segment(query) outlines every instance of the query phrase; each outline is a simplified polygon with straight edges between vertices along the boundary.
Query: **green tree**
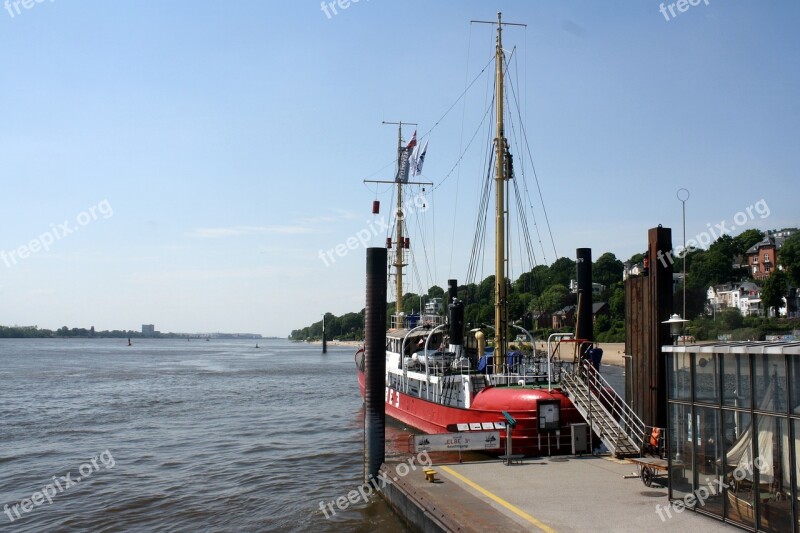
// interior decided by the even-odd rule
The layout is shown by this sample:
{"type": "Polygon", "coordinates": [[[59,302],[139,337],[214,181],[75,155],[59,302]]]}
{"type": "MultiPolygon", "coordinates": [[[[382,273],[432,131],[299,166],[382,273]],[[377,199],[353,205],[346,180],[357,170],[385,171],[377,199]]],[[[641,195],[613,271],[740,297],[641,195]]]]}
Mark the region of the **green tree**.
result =
{"type": "Polygon", "coordinates": [[[558,259],[550,266],[549,271],[550,278],[548,290],[552,285],[557,284],[563,285],[565,288],[569,286],[570,280],[575,279],[576,273],[576,261],[563,257],[558,259]]]}
{"type": "Polygon", "coordinates": [[[558,284],[554,284],[547,288],[539,298],[533,301],[535,306],[536,307],[530,310],[537,311],[539,310],[550,313],[557,311],[565,306],[569,297],[569,290],[565,286],[558,284]]]}
{"type": "Polygon", "coordinates": [[[710,250],[708,251],[699,251],[690,254],[687,259],[691,258],[691,267],[687,266],[688,274],[687,287],[702,288],[706,289],[712,285],[731,281],[734,275],[732,266],[731,259],[718,250],[710,250]]]}
{"type": "Polygon", "coordinates": [[[733,238],[735,245],[736,254],[743,254],[751,247],[764,239],[764,233],[756,229],[750,229],[745,231],[733,238]]]}
{"type": "Polygon", "coordinates": [[[787,295],[788,291],[788,277],[784,271],[776,270],[766,280],[761,290],[761,298],[767,310],[774,309],[775,314],[774,316],[778,317],[778,310],[783,304],[783,297],[787,295]]]}
{"type": "Polygon", "coordinates": [[[617,282],[622,281],[624,266],[622,261],[618,260],[613,253],[607,252],[602,255],[594,262],[592,276],[594,282],[602,284],[608,288],[617,282]]]}
{"type": "Polygon", "coordinates": [[[789,281],[796,287],[800,287],[800,232],[796,232],[786,239],[783,244],[778,253],[778,262],[786,271],[789,281]]]}

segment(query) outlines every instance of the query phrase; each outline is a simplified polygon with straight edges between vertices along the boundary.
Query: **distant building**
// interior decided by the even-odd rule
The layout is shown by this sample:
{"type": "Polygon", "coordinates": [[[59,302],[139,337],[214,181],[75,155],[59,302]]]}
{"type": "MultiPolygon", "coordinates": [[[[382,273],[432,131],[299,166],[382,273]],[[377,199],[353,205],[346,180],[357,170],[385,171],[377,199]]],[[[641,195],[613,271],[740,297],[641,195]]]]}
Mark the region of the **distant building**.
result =
{"type": "Polygon", "coordinates": [[[439,315],[443,309],[442,298],[433,298],[425,304],[424,312],[428,315],[439,315]]]}
{"type": "MultiPolygon", "coordinates": [[[[592,283],[592,289],[593,295],[599,295],[605,290],[606,286],[598,283],[592,283]]],[[[570,292],[576,294],[578,290],[578,285],[576,280],[570,280],[570,287],[569,285],[570,292]]]]}
{"type": "Polygon", "coordinates": [[[750,247],[746,252],[748,267],[753,278],[759,280],[763,280],[769,277],[778,267],[778,254],[786,238],[793,234],[795,230],[789,229],[785,229],[768,235],[762,241],[750,247]]]}
{"type": "Polygon", "coordinates": [[[713,314],[727,308],[737,308],[743,316],[762,316],[764,312],[760,295],[760,288],[754,283],[750,281],[745,281],[737,283],[730,283],[709,287],[707,294],[707,313],[713,314]]]}
{"type": "Polygon", "coordinates": [[[155,328],[153,324],[143,324],[142,327],[142,335],[146,337],[151,337],[155,336],[155,328]]]}
{"type": "MultiPolygon", "coordinates": [[[[558,329],[575,326],[576,322],[577,305],[569,305],[552,314],[552,329],[558,329]]],[[[598,316],[610,314],[610,310],[606,302],[594,302],[592,308],[592,315],[593,323],[595,323],[598,316]]]]}

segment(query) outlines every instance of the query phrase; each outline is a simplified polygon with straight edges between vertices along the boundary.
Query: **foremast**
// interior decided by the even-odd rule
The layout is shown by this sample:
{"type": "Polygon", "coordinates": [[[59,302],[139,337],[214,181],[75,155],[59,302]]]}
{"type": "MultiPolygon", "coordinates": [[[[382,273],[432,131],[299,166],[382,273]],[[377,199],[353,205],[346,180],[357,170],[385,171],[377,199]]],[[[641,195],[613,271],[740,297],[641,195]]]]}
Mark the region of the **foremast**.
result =
{"type": "Polygon", "coordinates": [[[403,125],[410,125],[417,126],[417,123],[401,122],[391,122],[383,121],[383,124],[398,125],[397,164],[394,181],[370,180],[364,180],[364,183],[391,184],[396,185],[396,226],[394,243],[391,237],[387,237],[387,249],[394,249],[395,256],[391,264],[395,269],[395,288],[396,298],[394,318],[392,321],[393,327],[402,327],[403,299],[403,268],[408,265],[404,262],[405,256],[405,249],[409,248],[409,241],[405,236],[403,230],[405,218],[405,211],[403,205],[403,185],[415,185],[430,186],[432,182],[410,182],[406,176],[401,176],[405,158],[409,155],[407,152],[409,147],[403,147],[402,130],[403,125]]]}

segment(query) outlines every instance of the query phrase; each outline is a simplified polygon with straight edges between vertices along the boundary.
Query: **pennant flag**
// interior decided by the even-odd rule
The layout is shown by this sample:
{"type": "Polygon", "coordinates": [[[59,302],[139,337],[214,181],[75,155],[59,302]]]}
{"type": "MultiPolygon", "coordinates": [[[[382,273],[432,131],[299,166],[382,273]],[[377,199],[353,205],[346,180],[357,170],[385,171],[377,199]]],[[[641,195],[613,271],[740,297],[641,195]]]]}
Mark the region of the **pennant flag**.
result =
{"type": "Polygon", "coordinates": [[[413,158],[412,175],[416,176],[421,174],[422,168],[425,158],[428,145],[428,141],[426,141],[420,153],[418,155],[416,147],[412,156],[413,158]]]}

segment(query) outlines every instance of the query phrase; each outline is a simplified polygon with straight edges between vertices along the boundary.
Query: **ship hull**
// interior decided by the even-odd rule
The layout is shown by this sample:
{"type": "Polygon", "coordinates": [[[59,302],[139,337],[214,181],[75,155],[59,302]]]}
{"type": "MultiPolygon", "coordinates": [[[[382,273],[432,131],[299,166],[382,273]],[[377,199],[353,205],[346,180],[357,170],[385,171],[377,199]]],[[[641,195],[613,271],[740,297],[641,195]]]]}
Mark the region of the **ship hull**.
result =
{"type": "MultiPolygon", "coordinates": [[[[504,411],[511,415],[517,422],[512,431],[512,453],[533,456],[571,454],[571,424],[583,422],[582,417],[564,393],[559,390],[490,387],[478,393],[473,400],[474,408],[452,407],[406,394],[398,390],[385,387],[385,403],[386,415],[399,422],[428,434],[438,434],[458,431],[457,424],[465,424],[505,422],[504,411]],[[560,407],[560,425],[557,431],[539,431],[538,402],[558,403],[560,407]]],[[[486,452],[500,454],[505,453],[506,431],[500,431],[500,449],[486,452]]],[[[364,398],[364,373],[357,369],[360,392],[364,398]]]]}

